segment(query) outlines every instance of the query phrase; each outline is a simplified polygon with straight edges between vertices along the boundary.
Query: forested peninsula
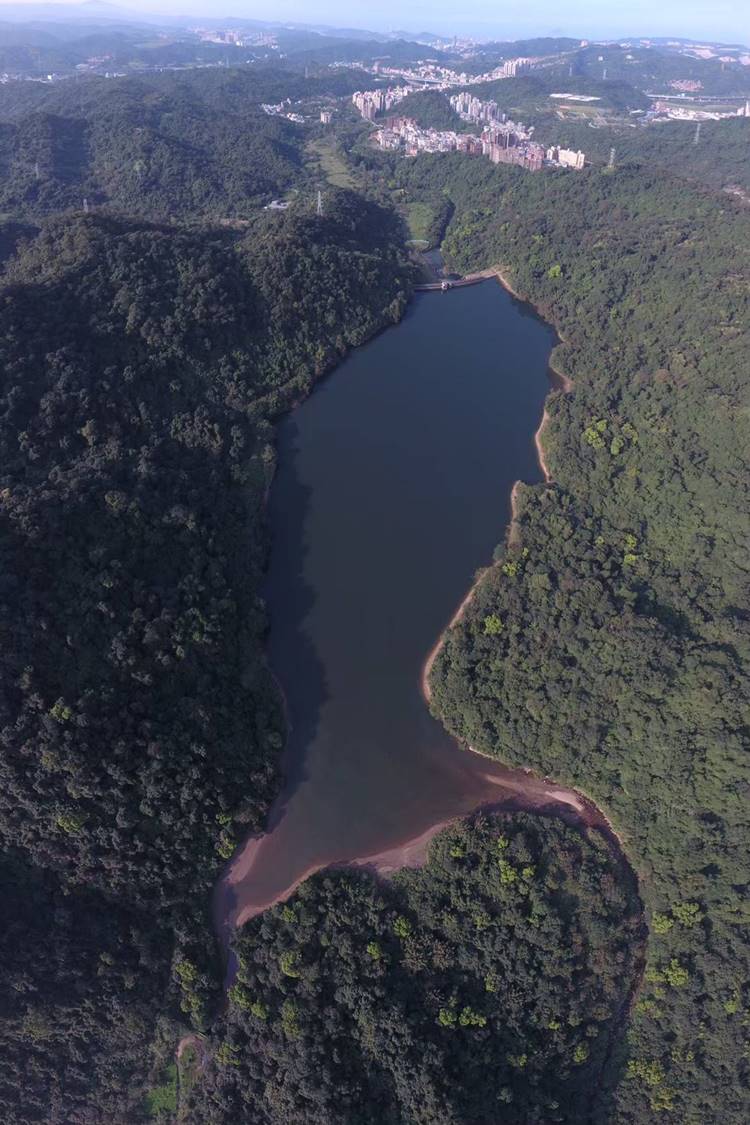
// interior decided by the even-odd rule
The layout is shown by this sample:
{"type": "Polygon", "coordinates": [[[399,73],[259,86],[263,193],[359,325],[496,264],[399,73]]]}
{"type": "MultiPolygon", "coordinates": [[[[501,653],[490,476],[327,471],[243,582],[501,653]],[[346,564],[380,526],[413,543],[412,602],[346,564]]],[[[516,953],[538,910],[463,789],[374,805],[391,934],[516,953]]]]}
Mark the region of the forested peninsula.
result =
{"type": "Polygon", "coordinates": [[[387,883],[355,870],[322,872],[305,882],[292,898],[245,925],[237,942],[240,969],[230,993],[227,1012],[215,1028],[213,1062],[190,1099],[188,1119],[210,1125],[239,1121],[278,1125],[291,1121],[322,1125],[341,1120],[386,1125],[505,1121],[543,1123],[606,1120],[612,1089],[622,1066],[621,1025],[639,969],[641,908],[633,875],[613,858],[604,837],[533,814],[492,815],[455,823],[433,842],[425,869],[401,872],[387,883]]]}

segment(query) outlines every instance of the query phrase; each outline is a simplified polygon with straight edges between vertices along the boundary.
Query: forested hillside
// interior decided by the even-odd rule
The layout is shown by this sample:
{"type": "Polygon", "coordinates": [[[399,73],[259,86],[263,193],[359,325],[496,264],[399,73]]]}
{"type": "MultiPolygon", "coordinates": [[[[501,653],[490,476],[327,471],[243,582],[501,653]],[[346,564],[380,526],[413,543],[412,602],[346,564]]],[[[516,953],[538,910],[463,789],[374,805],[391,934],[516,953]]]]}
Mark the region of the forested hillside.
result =
{"type": "Polygon", "coordinates": [[[304,131],[297,123],[263,114],[259,103],[287,98],[349,92],[356,88],[356,72],[330,72],[317,80],[269,66],[250,70],[216,71],[106,81],[93,78],[43,88],[29,83],[0,87],[0,210],[16,217],[36,217],[67,209],[82,210],[84,204],[160,220],[172,218],[221,220],[252,217],[260,204],[300,183],[304,131]]]}
{"type": "Polygon", "coordinates": [[[696,127],[687,122],[667,121],[645,127],[620,126],[592,129],[588,126],[548,117],[537,122],[537,137],[546,143],[556,143],[586,151],[588,161],[604,166],[608,161],[611,149],[615,147],[615,160],[618,165],[636,164],[659,169],[668,174],[720,189],[737,186],[750,194],[750,119],[742,117],[703,122],[696,142],[696,127]]]}
{"type": "Polygon", "coordinates": [[[456,208],[444,246],[450,264],[462,270],[500,264],[561,332],[554,365],[575,382],[572,393],[552,396],[542,442],[555,485],[520,490],[516,529],[435,663],[432,679],[434,707],[456,734],[487,754],[537,770],[586,791],[610,814],[641,877],[650,923],[649,965],[630,1033],[631,1057],[612,1121],[641,1122],[662,1111],[685,1123],[712,1120],[720,1104],[723,1121],[745,1122],[750,1108],[750,1081],[744,1032],[750,1000],[750,916],[747,909],[750,770],[746,752],[750,643],[748,578],[750,407],[749,337],[750,215],[742,206],[640,169],[534,176],[456,158],[423,158],[396,171],[411,199],[447,194],[456,208]]]}
{"type": "Polygon", "coordinates": [[[411,274],[400,255],[401,230],[393,214],[348,193],[328,193],[325,219],[302,207],[285,215],[263,215],[242,235],[207,229],[182,230],[96,216],[51,220],[7,262],[0,309],[2,380],[0,516],[3,555],[0,798],[4,916],[2,988],[0,992],[0,1118],[12,1122],[139,1121],[145,1071],[174,1052],[177,1025],[157,1036],[158,1017],[203,1025],[218,999],[217,967],[208,916],[211,885],[238,836],[261,827],[275,791],[285,721],[263,657],[264,614],[256,593],[267,547],[262,508],[274,461],[270,420],[350,347],[401,315],[411,274]]]}
{"type": "Polygon", "coordinates": [[[434,841],[428,865],[384,883],[356,871],[325,872],[304,883],[292,899],[249,923],[236,940],[240,967],[225,1017],[216,1025],[211,1067],[195,1091],[186,1116],[197,1125],[329,1125],[333,1122],[379,1125],[440,1125],[503,1121],[526,1125],[606,1119],[610,1091],[623,1063],[620,1039],[624,1013],[639,966],[641,913],[631,876],[617,866],[598,832],[586,838],[557,819],[520,814],[483,816],[451,826],[434,841]]]}
{"type": "MultiPolygon", "coordinates": [[[[690,126],[591,130],[540,112],[536,137],[580,145],[600,160],[617,144],[617,167],[533,174],[450,153],[407,160],[373,151],[352,111],[330,133],[328,155],[357,159],[364,196],[328,189],[317,217],[312,189],[324,175],[302,161],[310,130],[262,113],[259,102],[352,93],[362,74],[260,65],[246,70],[0,87],[0,617],[0,882],[5,910],[0,955],[0,1120],[15,1125],[95,1125],[175,1118],[174,1046],[190,1028],[204,1035],[205,1068],[180,1107],[195,1125],[496,1125],[641,1125],[655,1121],[744,1125],[750,1119],[749,674],[750,410],[750,210],[715,188],[748,187],[747,120],[705,127],[697,147],[690,126]],[[438,838],[427,866],[384,883],[365,871],[324,871],[235,937],[241,967],[224,1010],[208,902],[220,868],[242,837],[263,829],[277,786],[285,716],[264,658],[266,620],[258,589],[266,559],[265,499],[274,468],[273,422],[345,353],[403,314],[414,278],[396,208],[443,245],[449,267],[463,272],[499,265],[561,333],[554,360],[573,390],[552,394],[541,441],[554,484],[518,489],[516,523],[433,666],[433,710],[476,750],[583,790],[608,814],[639,877],[649,931],[646,954],[638,890],[601,837],[544,817],[493,815],[454,825],[438,838]],[[261,204],[286,191],[295,200],[286,214],[262,212],[261,204]]],[[[618,113],[643,104],[623,58],[605,83],[589,54],[580,56],[569,89],[597,88],[618,113]]],[[[555,75],[494,83],[513,108],[532,110],[554,87],[555,75]]],[[[351,44],[290,30],[289,46],[325,61],[355,52],[351,44]]],[[[401,103],[432,125],[456,124],[445,98],[430,92],[401,103]]],[[[392,43],[393,58],[414,58],[415,44],[392,43]]]]}

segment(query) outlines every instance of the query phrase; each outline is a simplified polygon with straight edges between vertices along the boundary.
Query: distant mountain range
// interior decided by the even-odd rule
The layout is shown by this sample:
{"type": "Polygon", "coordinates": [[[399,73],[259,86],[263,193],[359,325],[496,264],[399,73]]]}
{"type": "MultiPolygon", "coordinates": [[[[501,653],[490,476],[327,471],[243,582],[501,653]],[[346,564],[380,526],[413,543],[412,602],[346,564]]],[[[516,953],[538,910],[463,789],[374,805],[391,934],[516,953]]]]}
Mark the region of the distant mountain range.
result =
{"type": "Polygon", "coordinates": [[[5,21],[32,24],[41,22],[59,24],[70,21],[126,23],[146,26],[183,27],[195,25],[245,28],[262,30],[284,29],[306,31],[330,37],[367,41],[386,42],[392,39],[418,39],[423,42],[440,42],[440,37],[428,32],[415,33],[400,31],[384,34],[360,28],[341,28],[318,23],[304,23],[293,21],[268,21],[228,15],[218,17],[207,15],[177,15],[140,10],[109,3],[105,0],[84,0],[84,3],[0,3],[0,24],[5,21]]]}

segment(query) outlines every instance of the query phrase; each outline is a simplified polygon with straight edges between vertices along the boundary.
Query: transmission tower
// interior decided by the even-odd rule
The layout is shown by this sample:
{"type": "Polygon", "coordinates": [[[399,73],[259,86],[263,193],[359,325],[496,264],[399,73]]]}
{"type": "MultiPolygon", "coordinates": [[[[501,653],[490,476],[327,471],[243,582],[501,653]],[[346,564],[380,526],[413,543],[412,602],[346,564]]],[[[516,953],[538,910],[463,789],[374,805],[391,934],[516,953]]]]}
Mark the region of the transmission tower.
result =
{"type": "Polygon", "coordinates": [[[34,165],[34,175],[36,180],[39,180],[40,176],[39,162],[37,160],[34,165]]]}
{"type": "Polygon", "coordinates": [[[85,214],[89,214],[89,208],[88,199],[84,196],[83,203],[83,209],[85,214]]]}
{"type": "Polygon", "coordinates": [[[699,143],[701,130],[701,122],[697,122],[696,129],[693,143],[696,147],[699,143]]]}
{"type": "Polygon", "coordinates": [[[317,198],[317,203],[316,212],[318,216],[323,216],[323,209],[322,192],[318,189],[317,198]]]}
{"type": "Polygon", "coordinates": [[[610,150],[608,162],[607,167],[611,169],[615,168],[615,164],[616,148],[611,146],[610,150]]]}
{"type": "Polygon", "coordinates": [[[607,79],[607,69],[605,66],[603,69],[602,79],[605,80],[607,79]]]}

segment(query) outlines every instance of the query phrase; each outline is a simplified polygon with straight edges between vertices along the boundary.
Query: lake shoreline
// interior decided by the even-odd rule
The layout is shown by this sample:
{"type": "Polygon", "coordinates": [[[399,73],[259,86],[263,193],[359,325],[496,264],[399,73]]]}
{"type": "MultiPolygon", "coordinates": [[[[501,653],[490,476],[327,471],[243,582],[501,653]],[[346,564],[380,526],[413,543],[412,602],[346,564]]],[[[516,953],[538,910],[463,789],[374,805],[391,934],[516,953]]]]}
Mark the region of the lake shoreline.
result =
{"type": "MultiPolygon", "coordinates": [[[[428,862],[431,841],[449,825],[481,812],[529,812],[572,819],[582,830],[595,829],[603,833],[623,864],[629,867],[621,839],[606,816],[589,797],[575,789],[569,789],[528,769],[508,766],[457,739],[453,739],[457,760],[469,754],[487,764],[487,772],[477,775],[487,783],[483,795],[478,792],[476,802],[428,824],[379,850],[363,855],[308,864],[287,886],[269,892],[268,897],[243,905],[235,891],[252,870],[265,841],[271,836],[276,823],[286,817],[290,796],[283,788],[270,812],[265,830],[246,838],[225,868],[214,890],[214,922],[223,950],[229,955],[232,933],[258,915],[289,898],[305,880],[322,870],[363,869],[385,878],[404,868],[418,868],[428,862]]],[[[428,654],[421,671],[421,694],[429,706],[431,698],[429,675],[450,629],[460,621],[488,568],[483,568],[428,654]]],[[[542,445],[542,435],[549,418],[545,402],[553,391],[568,391],[573,384],[548,362],[548,378],[553,385],[545,397],[542,418],[534,436],[537,459],[546,484],[553,483],[542,445]]],[[[517,525],[518,491],[522,482],[517,479],[510,491],[511,516],[506,533],[510,543],[517,525]]],[[[486,272],[482,279],[496,277],[514,299],[533,307],[516,291],[503,271],[496,268],[486,272]]],[[[282,778],[288,764],[290,726],[287,713],[287,736],[280,760],[282,778]]],[[[284,688],[275,672],[274,677],[281,698],[286,704],[284,688]]]]}

